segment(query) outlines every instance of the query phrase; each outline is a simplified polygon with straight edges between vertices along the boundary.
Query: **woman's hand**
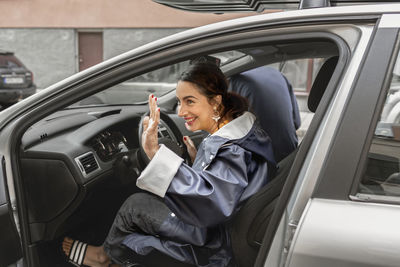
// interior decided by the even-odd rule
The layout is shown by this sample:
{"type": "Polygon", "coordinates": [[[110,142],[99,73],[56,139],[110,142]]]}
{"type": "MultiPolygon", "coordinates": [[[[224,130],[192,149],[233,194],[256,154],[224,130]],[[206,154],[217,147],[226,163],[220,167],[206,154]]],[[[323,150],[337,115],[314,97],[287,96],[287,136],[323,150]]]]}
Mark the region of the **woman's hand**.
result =
{"type": "Polygon", "coordinates": [[[188,136],[184,136],[183,139],[183,141],[187,148],[188,153],[192,161],[193,162],[194,162],[197,152],[197,150],[193,142],[188,136]]]}
{"type": "Polygon", "coordinates": [[[160,119],[160,108],[157,107],[157,98],[153,95],[149,95],[149,105],[150,115],[145,117],[143,121],[142,146],[146,154],[150,160],[154,157],[159,148],[158,139],[158,126],[160,119]]]}

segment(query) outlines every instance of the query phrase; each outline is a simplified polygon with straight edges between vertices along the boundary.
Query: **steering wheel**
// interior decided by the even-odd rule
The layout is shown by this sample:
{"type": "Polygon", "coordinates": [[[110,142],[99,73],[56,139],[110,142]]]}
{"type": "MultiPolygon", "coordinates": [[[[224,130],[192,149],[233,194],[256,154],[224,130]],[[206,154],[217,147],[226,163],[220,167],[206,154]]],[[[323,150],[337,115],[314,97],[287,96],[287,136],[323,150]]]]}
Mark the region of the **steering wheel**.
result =
{"type": "MultiPolygon", "coordinates": [[[[166,128],[167,136],[164,135],[164,130],[160,135],[160,128],[159,131],[159,138],[158,140],[159,144],[163,144],[178,155],[178,156],[182,157],[187,164],[191,164],[191,160],[186,148],[186,146],[183,142],[183,136],[179,129],[173,120],[169,117],[167,113],[160,111],[160,122],[159,127],[166,128]]],[[[138,131],[139,141],[139,145],[138,158],[141,171],[146,167],[149,162],[150,161],[145,152],[142,145],[143,123],[144,118],[150,114],[147,111],[142,117],[139,123],[138,131]]]]}

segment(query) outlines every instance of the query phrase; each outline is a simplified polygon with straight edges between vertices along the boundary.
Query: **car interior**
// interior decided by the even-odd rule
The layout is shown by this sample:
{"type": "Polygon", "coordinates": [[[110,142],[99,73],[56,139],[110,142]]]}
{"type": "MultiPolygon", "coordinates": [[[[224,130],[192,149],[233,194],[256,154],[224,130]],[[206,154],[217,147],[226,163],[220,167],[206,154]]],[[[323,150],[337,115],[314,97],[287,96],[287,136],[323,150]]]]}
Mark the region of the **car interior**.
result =
{"type": "MultiPolygon", "coordinates": [[[[210,55],[220,60],[221,68],[227,77],[261,66],[271,66],[284,73],[287,67],[286,76],[296,92],[298,80],[309,82],[309,88],[303,88],[300,94],[306,100],[298,105],[308,114],[319,111],[321,99],[332,96],[324,93],[338,62],[339,51],[337,44],[330,40],[321,38],[292,41],[285,41],[253,45],[226,50],[210,51],[206,54],[193,54],[184,60],[163,66],[135,77],[131,77],[91,96],[86,97],[44,117],[32,124],[24,134],[20,143],[19,160],[29,226],[29,240],[32,257],[38,266],[69,266],[61,249],[61,243],[65,235],[95,245],[101,245],[107,234],[116,213],[125,199],[132,194],[141,190],[135,186],[136,179],[147,164],[147,160],[140,145],[141,128],[141,120],[148,110],[146,99],[149,93],[157,94],[162,113],[158,132],[159,142],[164,144],[191,164],[181,137],[188,134],[197,146],[207,134],[203,132],[190,132],[185,128],[183,119],[178,117],[176,111],[175,85],[179,75],[193,58],[210,55]],[[308,65],[297,65],[292,62],[306,61],[308,65]],[[307,71],[302,66],[314,67],[307,71]],[[297,67],[299,75],[292,74],[297,67]]],[[[233,250],[239,266],[253,266],[270,218],[298,151],[298,148],[280,162],[277,174],[262,190],[248,200],[237,214],[231,219],[230,226],[233,250]]],[[[144,266],[180,266],[175,261],[162,259],[163,265],[151,261],[150,257],[144,257],[140,260],[144,266]]],[[[326,108],[329,99],[323,102],[326,108]]],[[[130,260],[125,258],[121,262],[130,260]]]]}

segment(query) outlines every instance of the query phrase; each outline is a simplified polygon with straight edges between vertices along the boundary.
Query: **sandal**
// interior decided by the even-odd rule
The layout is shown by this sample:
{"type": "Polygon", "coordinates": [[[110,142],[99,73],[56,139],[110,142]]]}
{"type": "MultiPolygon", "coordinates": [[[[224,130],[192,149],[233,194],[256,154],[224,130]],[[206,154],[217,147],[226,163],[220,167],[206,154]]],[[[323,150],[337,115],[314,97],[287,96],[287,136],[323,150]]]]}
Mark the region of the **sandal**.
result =
{"type": "Polygon", "coordinates": [[[86,251],[88,244],[81,242],[77,240],[74,240],[72,245],[71,248],[69,255],[67,255],[68,259],[68,262],[78,267],[84,266],[83,263],[83,261],[85,257],[86,251]]]}

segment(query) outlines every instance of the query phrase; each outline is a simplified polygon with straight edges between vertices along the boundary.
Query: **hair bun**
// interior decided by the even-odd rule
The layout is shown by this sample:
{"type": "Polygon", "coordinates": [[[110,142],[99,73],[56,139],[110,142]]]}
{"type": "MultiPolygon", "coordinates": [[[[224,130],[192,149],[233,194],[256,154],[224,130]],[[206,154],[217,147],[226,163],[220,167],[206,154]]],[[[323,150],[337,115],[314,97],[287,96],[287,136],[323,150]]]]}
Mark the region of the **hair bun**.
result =
{"type": "Polygon", "coordinates": [[[225,108],[226,112],[227,115],[233,117],[231,118],[235,118],[241,115],[246,111],[249,109],[249,104],[248,100],[244,97],[234,92],[228,91],[226,95],[225,100],[225,102],[223,98],[223,104],[225,108]]]}

